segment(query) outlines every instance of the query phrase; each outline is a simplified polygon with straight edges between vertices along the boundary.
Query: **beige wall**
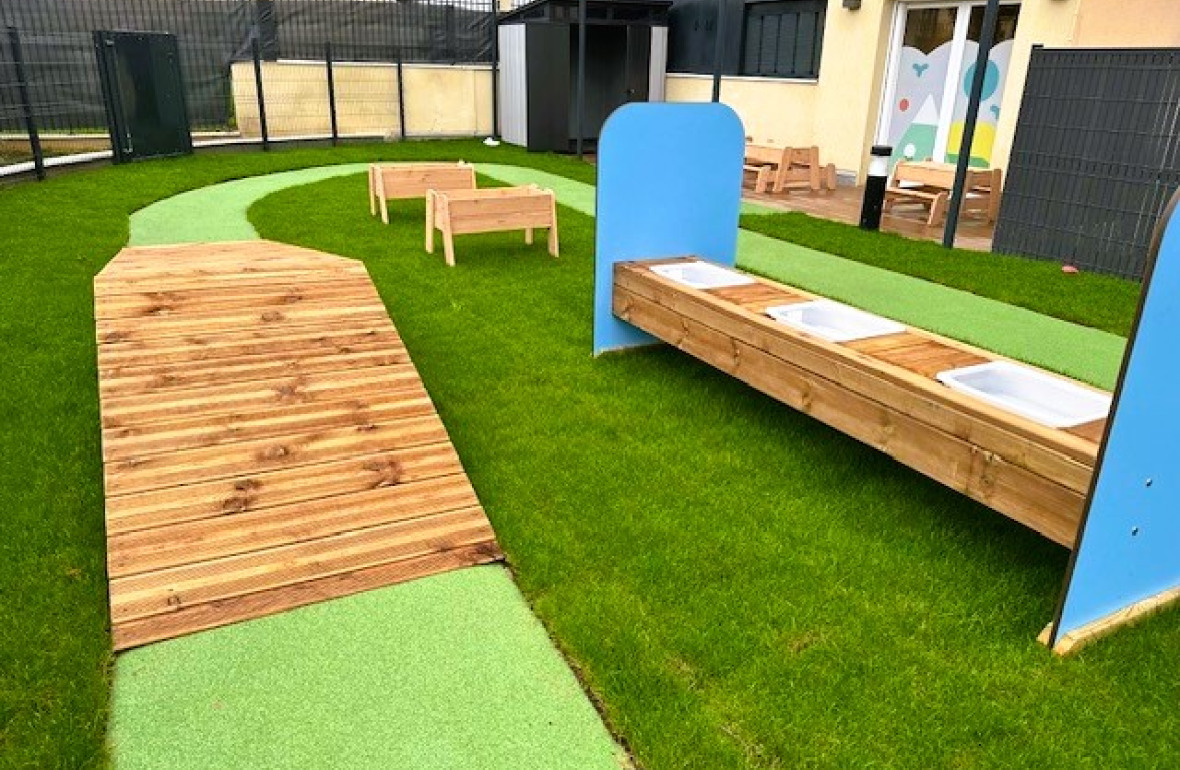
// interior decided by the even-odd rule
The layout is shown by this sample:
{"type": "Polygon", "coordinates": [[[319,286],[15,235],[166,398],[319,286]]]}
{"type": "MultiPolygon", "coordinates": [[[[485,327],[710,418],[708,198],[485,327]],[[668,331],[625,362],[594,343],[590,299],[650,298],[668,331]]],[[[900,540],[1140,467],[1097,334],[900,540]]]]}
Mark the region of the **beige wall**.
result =
{"type": "MultiPolygon", "coordinates": [[[[863,178],[868,147],[873,141],[878,118],[896,0],[864,0],[859,11],[844,10],[841,0],[829,0],[819,81],[788,81],[765,78],[723,78],[722,100],[735,108],[746,126],[746,133],[755,141],[786,145],[819,145],[823,160],[863,178]]],[[[1136,47],[1180,45],[1180,0],[1023,0],[992,156],[994,166],[1007,167],[1032,45],[1055,47],[1086,46],[1136,47]]],[[[668,101],[707,101],[711,94],[711,77],[670,74],[667,80],[668,101]]]]}
{"type": "MultiPolygon", "coordinates": [[[[410,135],[483,135],[491,133],[491,70],[485,66],[448,66],[412,64],[404,66],[406,132],[410,135]]],[[[318,62],[264,62],[263,85],[269,134],[274,137],[315,136],[331,133],[325,66],[318,62]]],[[[399,129],[396,67],[391,65],[337,63],[334,72],[338,126],[341,135],[398,135],[399,129]]],[[[259,137],[260,131],[253,68],[251,62],[238,62],[232,66],[232,87],[239,130],[244,137],[259,137]]]]}
{"type": "Polygon", "coordinates": [[[867,157],[876,127],[886,64],[888,41],[895,3],[890,0],[864,0],[858,11],[844,9],[840,0],[828,0],[820,75],[821,95],[817,102],[815,145],[820,146],[822,163],[834,162],[839,169],[856,172],[859,181],[867,168],[867,157]]]}
{"type": "Polygon", "coordinates": [[[1074,44],[1081,47],[1180,47],[1180,3],[1176,0],[1081,0],[1081,11],[1078,15],[1074,44]]]}
{"type": "MultiPolygon", "coordinates": [[[[844,10],[841,0],[829,0],[819,81],[724,77],[720,99],[736,109],[753,141],[789,146],[819,145],[823,163],[835,163],[840,170],[861,174],[867,162],[867,151],[876,122],[893,1],[889,0],[864,0],[860,11],[844,10]]],[[[712,85],[710,76],[669,74],[667,81],[667,101],[708,101],[712,85]]]]}
{"type": "MultiPolygon", "coordinates": [[[[815,101],[818,90],[813,82],[801,81],[784,81],[765,78],[723,78],[722,100],[734,108],[742,119],[747,137],[752,141],[762,143],[810,145],[814,133],[815,101]]],[[[713,77],[704,75],[669,75],[666,80],[665,99],[672,102],[705,102],[711,99],[713,77]]]]}
{"type": "Polygon", "coordinates": [[[1007,168],[1031,51],[1034,44],[1050,47],[1073,47],[1074,30],[1081,0],[1026,0],[1022,3],[1006,79],[991,157],[992,167],[1007,168]]]}

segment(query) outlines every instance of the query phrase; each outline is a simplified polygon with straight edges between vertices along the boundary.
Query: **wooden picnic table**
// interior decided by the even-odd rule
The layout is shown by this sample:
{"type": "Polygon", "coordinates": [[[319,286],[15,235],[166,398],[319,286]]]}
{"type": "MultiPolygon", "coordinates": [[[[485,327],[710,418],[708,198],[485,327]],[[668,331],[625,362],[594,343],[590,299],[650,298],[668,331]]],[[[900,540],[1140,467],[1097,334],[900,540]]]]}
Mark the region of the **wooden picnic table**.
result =
{"type": "Polygon", "coordinates": [[[773,192],[779,193],[789,186],[805,186],[814,191],[825,189],[834,190],[836,186],[836,170],[834,164],[821,166],[819,148],[815,146],[805,147],[781,147],[747,142],[745,150],[744,171],[755,173],[755,192],[763,193],[773,181],[773,192]]]}
{"type": "MultiPolygon", "coordinates": [[[[954,183],[957,165],[930,161],[900,161],[895,167],[892,178],[887,188],[884,209],[889,212],[897,202],[919,203],[931,207],[927,224],[934,225],[945,215],[954,183]]],[[[1000,190],[1002,183],[1002,171],[997,168],[968,168],[964,187],[966,191],[962,211],[983,213],[988,223],[996,220],[998,214],[1000,190]]]]}

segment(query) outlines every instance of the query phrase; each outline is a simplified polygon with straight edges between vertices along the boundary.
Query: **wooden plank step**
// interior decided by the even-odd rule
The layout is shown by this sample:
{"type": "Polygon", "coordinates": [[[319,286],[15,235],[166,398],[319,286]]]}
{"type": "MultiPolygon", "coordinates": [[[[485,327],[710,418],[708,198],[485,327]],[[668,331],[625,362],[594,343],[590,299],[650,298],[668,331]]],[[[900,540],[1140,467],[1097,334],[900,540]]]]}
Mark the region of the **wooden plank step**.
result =
{"type": "Polygon", "coordinates": [[[326,264],[321,260],[304,257],[276,257],[260,259],[250,258],[224,260],[213,263],[190,264],[187,259],[164,260],[151,264],[122,266],[118,271],[105,272],[96,277],[103,289],[109,282],[116,281],[124,285],[144,285],[148,280],[172,288],[170,279],[202,277],[217,273],[223,276],[219,281],[234,282],[245,276],[257,273],[286,273],[292,277],[298,274],[306,274],[308,278],[320,270],[356,276],[365,274],[363,266],[358,263],[351,265],[326,264]]]}
{"type": "Polygon", "coordinates": [[[367,454],[447,441],[446,429],[436,414],[357,426],[246,441],[229,444],[134,457],[107,463],[105,470],[106,493],[108,497],[183,484],[195,477],[204,480],[296,467],[361,454],[367,454]]]}
{"type": "Polygon", "coordinates": [[[503,556],[493,540],[480,540],[471,545],[449,546],[448,550],[439,550],[350,571],[312,578],[272,589],[242,594],[188,606],[168,613],[115,624],[112,630],[113,645],[116,651],[276,613],[369,590],[466,567],[497,561],[503,556]]]}
{"type": "Polygon", "coordinates": [[[360,275],[343,281],[320,283],[287,281],[273,286],[240,286],[232,294],[218,288],[207,288],[175,290],[154,290],[128,294],[108,295],[96,300],[96,318],[101,319],[176,316],[220,310],[254,309],[274,306],[283,307],[327,300],[348,300],[355,297],[377,298],[368,280],[360,275]]]}
{"type": "Polygon", "coordinates": [[[112,579],[112,621],[116,623],[139,619],[237,595],[276,588],[323,576],[339,574],[461,546],[492,542],[494,535],[481,509],[474,508],[424,518],[392,522],[385,525],[228,557],[112,579]]]}
{"type": "Polygon", "coordinates": [[[340,534],[479,506],[478,500],[465,475],[461,473],[407,483],[390,485],[344,495],[243,512],[138,531],[114,534],[108,538],[108,575],[116,578],[217,559],[268,548],[321,539],[340,534]]]}
{"type": "Polygon", "coordinates": [[[357,455],[297,468],[234,475],[224,478],[111,497],[107,506],[107,534],[111,535],[270,508],[275,506],[301,502],[462,473],[459,458],[448,442],[357,455]]]}
{"type": "Polygon", "coordinates": [[[112,397],[151,393],[155,394],[178,393],[196,388],[272,379],[276,377],[297,376],[409,364],[409,356],[402,350],[386,348],[332,355],[308,356],[289,358],[260,357],[253,359],[202,367],[175,365],[139,374],[104,377],[101,382],[101,392],[112,397]]]}
{"type": "Polygon", "coordinates": [[[386,317],[367,324],[354,324],[343,330],[326,330],[316,325],[288,330],[262,329],[235,330],[210,334],[192,334],[164,339],[150,339],[98,345],[98,358],[102,376],[117,375],[124,370],[141,371],[168,364],[192,364],[198,362],[268,356],[273,358],[276,349],[282,350],[285,356],[293,358],[324,353],[337,354],[383,347],[403,349],[399,335],[386,317]]]}
{"type": "Polygon", "coordinates": [[[193,415],[215,416],[259,406],[337,401],[344,399],[364,399],[392,391],[418,391],[420,381],[411,363],[342,372],[333,372],[213,386],[194,393],[162,397],[153,393],[105,398],[102,405],[102,424],[105,429],[193,415]]]}
{"type": "Polygon", "coordinates": [[[288,308],[223,313],[219,311],[179,318],[152,318],[147,323],[139,319],[100,319],[97,323],[97,333],[100,344],[141,339],[182,336],[193,333],[207,333],[252,327],[279,328],[312,325],[326,325],[377,322],[386,316],[384,306],[375,299],[344,304],[336,302],[314,303],[288,308]]]}
{"type": "Polygon", "coordinates": [[[256,266],[233,273],[207,269],[182,270],[177,268],[162,271],[125,275],[101,275],[95,278],[95,289],[101,297],[108,298],[125,294],[139,294],[145,291],[154,291],[166,286],[169,291],[178,291],[219,287],[225,292],[255,288],[272,288],[286,286],[294,282],[314,281],[324,284],[340,281],[352,282],[366,275],[354,267],[336,267],[295,269],[263,269],[256,266]]]}
{"type": "Polygon", "coordinates": [[[279,436],[299,435],[334,428],[366,429],[371,425],[400,419],[434,414],[434,406],[425,390],[418,388],[391,394],[380,394],[368,400],[349,400],[302,404],[268,405],[212,416],[201,415],[193,417],[155,421],[149,424],[103,430],[103,460],[109,462],[139,458],[162,452],[171,452],[279,436]]]}

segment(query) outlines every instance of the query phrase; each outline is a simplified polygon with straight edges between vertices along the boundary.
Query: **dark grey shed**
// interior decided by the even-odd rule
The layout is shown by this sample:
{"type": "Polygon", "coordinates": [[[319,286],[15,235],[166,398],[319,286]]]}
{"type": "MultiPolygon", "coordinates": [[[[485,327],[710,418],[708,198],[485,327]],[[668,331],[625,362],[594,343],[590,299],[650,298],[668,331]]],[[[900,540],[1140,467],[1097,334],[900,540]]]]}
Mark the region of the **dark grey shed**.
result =
{"type": "MultiPolygon", "coordinates": [[[[498,23],[499,71],[499,123],[503,140],[536,151],[573,152],[577,142],[578,0],[535,0],[501,16],[498,23]]],[[[592,147],[608,114],[626,102],[663,100],[667,52],[669,0],[586,0],[585,102],[583,120],[583,142],[592,147]]]]}

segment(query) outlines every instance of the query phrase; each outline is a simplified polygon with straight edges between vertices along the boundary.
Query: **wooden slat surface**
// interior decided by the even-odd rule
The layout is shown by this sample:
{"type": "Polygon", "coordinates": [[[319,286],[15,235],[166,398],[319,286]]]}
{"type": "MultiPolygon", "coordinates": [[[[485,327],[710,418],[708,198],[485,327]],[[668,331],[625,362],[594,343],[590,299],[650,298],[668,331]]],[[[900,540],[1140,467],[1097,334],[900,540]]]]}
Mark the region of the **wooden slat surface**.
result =
{"type": "Polygon", "coordinates": [[[439,417],[363,266],[352,260],[265,241],[125,249],[94,279],[101,407],[112,633],[118,650],[436,573],[502,558],[494,534],[439,417]]]}
{"type": "Polygon", "coordinates": [[[1061,544],[1072,547],[1093,472],[1102,426],[1101,421],[1067,431],[1048,428],[948,389],[935,380],[937,372],[1000,358],[970,346],[915,329],[849,343],[832,343],[779,324],[764,315],[765,305],[813,299],[809,293],[760,278],[757,284],[704,291],[691,290],[649,271],[654,262],[620,263],[615,268],[613,310],[616,315],[774,397],[890,455],[901,462],[1021,522],[1061,544]]]}

